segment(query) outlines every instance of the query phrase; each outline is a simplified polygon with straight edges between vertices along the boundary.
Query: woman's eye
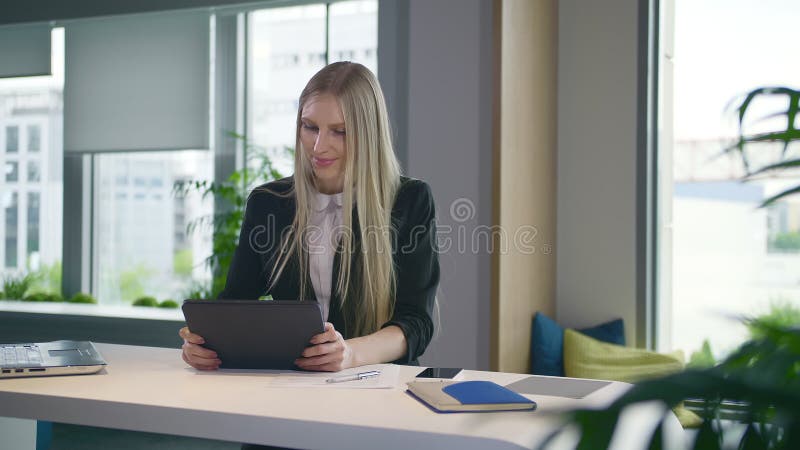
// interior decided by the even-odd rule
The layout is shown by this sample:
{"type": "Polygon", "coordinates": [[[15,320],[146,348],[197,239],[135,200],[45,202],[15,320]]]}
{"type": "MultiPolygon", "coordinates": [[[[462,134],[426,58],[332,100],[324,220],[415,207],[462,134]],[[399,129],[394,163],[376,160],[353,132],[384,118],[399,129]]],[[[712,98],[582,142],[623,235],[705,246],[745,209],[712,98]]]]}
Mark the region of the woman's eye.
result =
{"type": "Polygon", "coordinates": [[[346,130],[342,129],[338,129],[340,130],[334,130],[334,133],[338,135],[342,136],[346,135],[346,130]]]}
{"type": "Polygon", "coordinates": [[[308,130],[311,131],[315,132],[319,129],[315,126],[303,123],[302,126],[303,128],[308,130]]]}

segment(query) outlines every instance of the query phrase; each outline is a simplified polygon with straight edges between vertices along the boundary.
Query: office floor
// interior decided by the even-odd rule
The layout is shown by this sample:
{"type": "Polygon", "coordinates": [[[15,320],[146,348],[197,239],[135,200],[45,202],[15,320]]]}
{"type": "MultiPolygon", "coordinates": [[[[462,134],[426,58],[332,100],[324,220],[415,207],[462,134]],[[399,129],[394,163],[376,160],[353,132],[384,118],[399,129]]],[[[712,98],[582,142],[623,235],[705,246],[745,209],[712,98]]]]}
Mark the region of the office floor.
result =
{"type": "Polygon", "coordinates": [[[105,450],[109,449],[122,450],[224,450],[240,450],[240,444],[220,441],[207,440],[160,434],[136,432],[102,428],[71,425],[53,423],[51,450],[105,450]]]}

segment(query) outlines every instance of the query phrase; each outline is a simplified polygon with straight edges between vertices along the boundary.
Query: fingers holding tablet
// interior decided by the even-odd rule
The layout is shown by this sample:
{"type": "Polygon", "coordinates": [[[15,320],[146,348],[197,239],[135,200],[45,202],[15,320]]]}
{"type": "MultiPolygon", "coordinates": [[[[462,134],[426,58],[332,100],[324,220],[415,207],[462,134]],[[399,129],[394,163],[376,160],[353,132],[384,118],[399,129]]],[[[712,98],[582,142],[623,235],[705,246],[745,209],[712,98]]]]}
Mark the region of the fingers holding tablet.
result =
{"type": "Polygon", "coordinates": [[[200,344],[204,343],[204,339],[201,336],[191,333],[187,327],[183,327],[179,332],[179,336],[185,341],[182,347],[182,359],[188,364],[198,370],[214,370],[219,368],[221,361],[214,351],[204,348],[200,344]]]}

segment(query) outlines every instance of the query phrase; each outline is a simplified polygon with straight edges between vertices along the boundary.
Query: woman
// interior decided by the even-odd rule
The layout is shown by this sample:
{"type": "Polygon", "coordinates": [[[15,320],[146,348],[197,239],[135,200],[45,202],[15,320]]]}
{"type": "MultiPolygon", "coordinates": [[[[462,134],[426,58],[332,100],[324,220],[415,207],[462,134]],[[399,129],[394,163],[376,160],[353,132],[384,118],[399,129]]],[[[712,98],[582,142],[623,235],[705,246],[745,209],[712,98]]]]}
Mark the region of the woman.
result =
{"type": "MultiPolygon", "coordinates": [[[[339,62],[328,65],[312,77],[300,96],[296,132],[295,175],[256,188],[249,197],[239,241],[220,299],[254,299],[267,294],[278,300],[317,300],[322,307],[325,331],[311,339],[310,345],[295,362],[300,369],[318,371],[337,371],[361,365],[389,362],[414,364],[430,342],[433,332],[432,311],[439,279],[439,269],[435,235],[435,209],[430,189],[424,182],[401,176],[391,141],[388,116],[383,95],[374,74],[358,63],[339,62]]],[[[202,347],[203,339],[184,328],[179,333],[184,340],[183,359],[198,370],[214,370],[221,364],[215,353],[202,347]]]]}

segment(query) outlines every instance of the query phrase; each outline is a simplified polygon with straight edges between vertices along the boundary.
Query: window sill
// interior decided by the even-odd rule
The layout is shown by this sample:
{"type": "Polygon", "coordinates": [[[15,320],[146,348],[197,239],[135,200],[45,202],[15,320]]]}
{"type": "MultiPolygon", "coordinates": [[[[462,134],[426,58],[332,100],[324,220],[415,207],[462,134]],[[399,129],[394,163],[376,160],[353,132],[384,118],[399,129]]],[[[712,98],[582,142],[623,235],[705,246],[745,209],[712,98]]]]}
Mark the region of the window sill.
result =
{"type": "Polygon", "coordinates": [[[76,304],[63,302],[55,303],[46,303],[0,300],[0,312],[11,312],[56,315],[65,315],[99,317],[157,320],[168,321],[185,322],[181,309],[165,309],[154,307],[120,306],[114,306],[90,304],[76,304]]]}

